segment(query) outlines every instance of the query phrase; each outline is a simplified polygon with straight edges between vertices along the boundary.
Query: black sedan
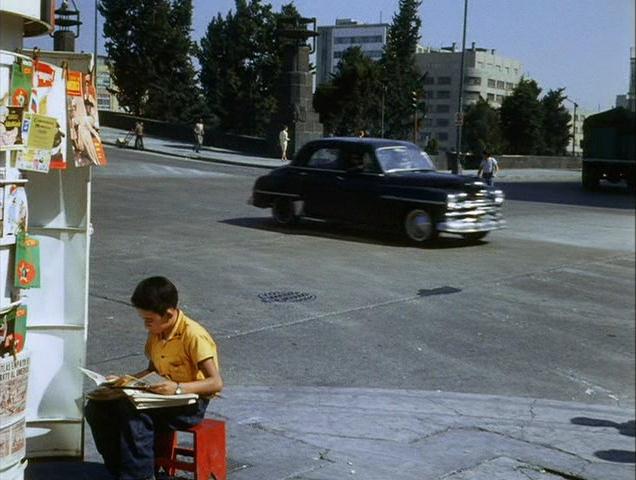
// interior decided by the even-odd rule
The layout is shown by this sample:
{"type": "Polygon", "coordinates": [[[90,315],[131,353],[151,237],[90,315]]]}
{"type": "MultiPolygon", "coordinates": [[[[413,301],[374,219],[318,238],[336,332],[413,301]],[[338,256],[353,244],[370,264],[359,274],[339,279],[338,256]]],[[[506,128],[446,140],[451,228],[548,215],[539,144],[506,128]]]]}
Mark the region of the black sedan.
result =
{"type": "Polygon", "coordinates": [[[399,229],[413,242],[419,243],[434,239],[439,232],[458,234],[473,240],[485,237],[490,231],[502,228],[505,223],[500,212],[504,197],[502,192],[486,185],[480,178],[437,172],[428,155],[412,143],[384,139],[348,138],[328,138],[312,141],[303,146],[291,163],[257,179],[250,202],[254,207],[271,208],[274,220],[283,225],[292,225],[301,218],[309,218],[375,225],[393,230],[399,229]]]}

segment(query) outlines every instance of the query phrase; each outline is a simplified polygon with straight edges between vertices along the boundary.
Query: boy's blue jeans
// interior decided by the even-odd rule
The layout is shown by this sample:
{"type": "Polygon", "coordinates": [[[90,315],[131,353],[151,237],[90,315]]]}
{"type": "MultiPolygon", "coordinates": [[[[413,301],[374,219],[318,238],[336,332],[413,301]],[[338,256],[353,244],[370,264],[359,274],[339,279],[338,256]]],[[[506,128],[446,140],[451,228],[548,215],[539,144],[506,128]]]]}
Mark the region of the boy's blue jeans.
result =
{"type": "Polygon", "coordinates": [[[116,478],[122,480],[138,480],[154,477],[154,431],[173,430],[191,427],[201,422],[209,402],[209,399],[198,399],[197,403],[186,406],[137,410],[127,398],[108,401],[99,401],[89,400],[85,408],[85,417],[91,429],[97,449],[102,456],[107,469],[116,478]]]}

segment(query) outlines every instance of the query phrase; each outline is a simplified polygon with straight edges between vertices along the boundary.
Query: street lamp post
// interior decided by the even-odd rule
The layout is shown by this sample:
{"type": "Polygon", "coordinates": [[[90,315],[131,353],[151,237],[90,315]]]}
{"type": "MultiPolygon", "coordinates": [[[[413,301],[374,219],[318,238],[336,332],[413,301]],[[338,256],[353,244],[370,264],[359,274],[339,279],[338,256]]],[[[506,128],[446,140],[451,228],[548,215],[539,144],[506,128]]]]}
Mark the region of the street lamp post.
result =
{"type": "Polygon", "coordinates": [[[381,138],[384,138],[385,134],[385,101],[386,89],[386,85],[383,85],[382,88],[381,110],[381,138]]]}
{"type": "Polygon", "coordinates": [[[571,153],[572,157],[575,157],[576,137],[576,113],[578,105],[578,103],[571,99],[567,97],[563,98],[573,104],[572,127],[572,146],[571,153]]]}
{"type": "Polygon", "coordinates": [[[95,78],[97,73],[97,44],[98,36],[97,32],[98,28],[98,0],[95,0],[94,5],[94,43],[93,48],[94,52],[94,72],[95,78]]]}
{"type": "Polygon", "coordinates": [[[460,71],[459,91],[457,116],[456,149],[456,159],[453,166],[452,173],[458,174],[461,170],[461,165],[460,161],[461,155],[462,131],[463,117],[463,97],[464,75],[465,50],[466,40],[467,16],[468,0],[464,0],[464,8],[463,31],[462,47],[460,71]]]}

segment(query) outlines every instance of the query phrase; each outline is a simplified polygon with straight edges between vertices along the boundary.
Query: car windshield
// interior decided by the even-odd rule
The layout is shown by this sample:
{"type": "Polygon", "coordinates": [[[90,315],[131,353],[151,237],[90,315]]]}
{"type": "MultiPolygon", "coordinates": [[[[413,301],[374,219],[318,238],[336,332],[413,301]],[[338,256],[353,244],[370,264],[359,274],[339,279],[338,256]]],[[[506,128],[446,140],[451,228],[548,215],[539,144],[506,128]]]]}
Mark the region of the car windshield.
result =
{"type": "Polygon", "coordinates": [[[400,171],[436,170],[430,158],[425,152],[414,146],[399,146],[383,147],[376,150],[376,156],[384,172],[388,173],[400,171]]]}

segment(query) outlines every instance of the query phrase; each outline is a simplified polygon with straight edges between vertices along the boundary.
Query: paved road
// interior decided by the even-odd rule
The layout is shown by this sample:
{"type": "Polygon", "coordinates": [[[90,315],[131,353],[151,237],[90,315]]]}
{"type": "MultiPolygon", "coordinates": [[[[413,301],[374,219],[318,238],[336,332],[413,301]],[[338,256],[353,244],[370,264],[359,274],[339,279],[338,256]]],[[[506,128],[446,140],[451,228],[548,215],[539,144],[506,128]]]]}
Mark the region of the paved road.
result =
{"type": "Polygon", "coordinates": [[[607,189],[590,197],[578,188],[578,173],[566,172],[548,178],[541,173],[511,178],[501,185],[511,199],[505,208],[509,229],[493,233],[486,241],[473,246],[450,236],[427,248],[412,248],[397,237],[349,227],[307,224],[292,230],[278,229],[269,219],[268,212],[245,205],[254,179],[264,170],[196,162],[184,162],[157,155],[109,149],[110,167],[95,170],[94,180],[89,359],[91,367],[114,372],[143,364],[139,348],[146,334],[126,303],[136,282],[147,275],[166,274],[182,289],[182,307],[213,330],[221,345],[224,376],[229,385],[371,387],[511,395],[623,406],[634,404],[634,197],[619,189],[607,189]],[[300,303],[262,303],[259,294],[294,291],[316,297],[300,303]],[[455,293],[435,294],[445,287],[455,293]]]}
{"type": "MultiPolygon", "coordinates": [[[[92,261],[88,358],[90,367],[106,372],[132,371],[146,363],[139,352],[146,333],[127,303],[132,287],[146,275],[167,274],[182,288],[182,307],[214,332],[221,349],[222,368],[226,383],[224,398],[211,404],[207,414],[227,419],[229,460],[230,480],[440,479],[449,480],[628,480],[634,478],[634,197],[614,187],[592,195],[581,192],[578,171],[506,171],[498,179],[510,199],[505,208],[510,227],[475,245],[448,237],[426,248],[411,248],[395,236],[353,228],[308,224],[289,231],[275,227],[265,212],[245,205],[254,178],[264,170],[207,163],[179,161],[169,157],[109,149],[110,167],[94,170],[92,261]],[[298,292],[312,298],[300,303],[263,303],[258,296],[273,292],[298,292]]],[[[26,480],[108,479],[89,434],[84,463],[46,462],[29,466],[26,480]]],[[[222,161],[265,165],[269,161],[228,153],[222,161]]]]}

